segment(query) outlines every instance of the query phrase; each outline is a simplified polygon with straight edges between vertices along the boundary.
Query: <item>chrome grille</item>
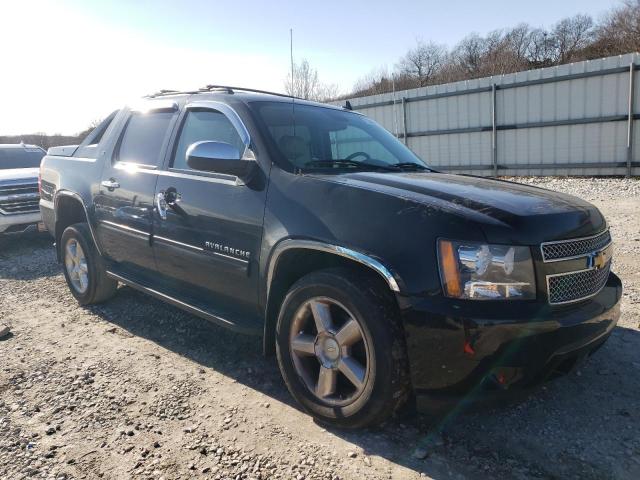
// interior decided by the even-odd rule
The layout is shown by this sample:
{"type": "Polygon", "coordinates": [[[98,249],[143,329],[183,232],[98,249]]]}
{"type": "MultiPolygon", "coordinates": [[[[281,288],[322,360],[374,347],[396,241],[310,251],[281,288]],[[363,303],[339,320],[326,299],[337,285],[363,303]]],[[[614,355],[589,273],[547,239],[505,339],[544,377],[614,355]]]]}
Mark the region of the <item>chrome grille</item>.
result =
{"type": "Polygon", "coordinates": [[[0,213],[7,215],[14,214],[19,214],[34,213],[39,211],[39,197],[37,180],[25,182],[15,182],[4,184],[0,184],[0,213]]]}
{"type": "Polygon", "coordinates": [[[546,242],[541,245],[542,255],[545,262],[562,260],[570,258],[585,256],[593,252],[601,250],[612,242],[609,229],[595,236],[556,242],[546,242]]]}
{"type": "Polygon", "coordinates": [[[581,271],[551,275],[547,276],[547,283],[549,299],[549,304],[560,304],[573,302],[586,299],[599,293],[604,287],[609,276],[611,261],[608,261],[602,269],[589,269],[581,271]]]}

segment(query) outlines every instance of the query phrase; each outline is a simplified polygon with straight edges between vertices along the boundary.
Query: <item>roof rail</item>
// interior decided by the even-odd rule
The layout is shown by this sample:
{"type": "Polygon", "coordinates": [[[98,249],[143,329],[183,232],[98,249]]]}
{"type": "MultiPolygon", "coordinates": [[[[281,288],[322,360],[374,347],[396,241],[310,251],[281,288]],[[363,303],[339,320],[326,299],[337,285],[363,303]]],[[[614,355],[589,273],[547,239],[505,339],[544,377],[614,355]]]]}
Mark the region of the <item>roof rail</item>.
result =
{"type": "Polygon", "coordinates": [[[304,99],[287,94],[263,90],[241,87],[222,85],[215,85],[211,84],[206,86],[201,89],[202,91],[225,90],[229,93],[234,93],[235,90],[246,92],[260,93],[289,98],[293,98],[299,100],[304,100],[304,99]]]}
{"type": "Polygon", "coordinates": [[[182,94],[191,94],[200,93],[200,91],[199,90],[191,91],[182,91],[167,89],[162,89],[157,92],[150,94],[144,96],[143,98],[154,98],[162,96],[182,94]]]}
{"type": "Polygon", "coordinates": [[[169,89],[163,89],[151,94],[145,96],[145,98],[155,98],[163,96],[182,94],[195,94],[208,92],[222,91],[233,95],[235,91],[259,93],[300,100],[304,100],[304,99],[290,95],[281,93],[249,88],[223,85],[218,85],[210,84],[197,90],[193,90],[181,91],[169,89]]]}

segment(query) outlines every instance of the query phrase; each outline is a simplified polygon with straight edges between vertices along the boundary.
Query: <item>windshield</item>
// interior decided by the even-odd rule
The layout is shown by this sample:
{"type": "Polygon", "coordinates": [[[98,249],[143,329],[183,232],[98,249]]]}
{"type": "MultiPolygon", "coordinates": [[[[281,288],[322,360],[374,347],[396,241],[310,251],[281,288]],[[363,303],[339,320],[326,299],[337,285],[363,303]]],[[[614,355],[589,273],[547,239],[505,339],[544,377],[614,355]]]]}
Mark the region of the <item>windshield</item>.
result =
{"type": "Polygon", "coordinates": [[[251,102],[255,109],[279,155],[297,170],[319,170],[337,173],[355,169],[364,170],[396,171],[405,170],[424,170],[428,168],[421,160],[391,134],[371,119],[351,112],[316,106],[278,102],[251,102]]]}
{"type": "Polygon", "coordinates": [[[25,168],[39,168],[41,160],[44,157],[45,153],[41,148],[14,148],[4,148],[0,147],[0,170],[4,169],[25,168]]]}

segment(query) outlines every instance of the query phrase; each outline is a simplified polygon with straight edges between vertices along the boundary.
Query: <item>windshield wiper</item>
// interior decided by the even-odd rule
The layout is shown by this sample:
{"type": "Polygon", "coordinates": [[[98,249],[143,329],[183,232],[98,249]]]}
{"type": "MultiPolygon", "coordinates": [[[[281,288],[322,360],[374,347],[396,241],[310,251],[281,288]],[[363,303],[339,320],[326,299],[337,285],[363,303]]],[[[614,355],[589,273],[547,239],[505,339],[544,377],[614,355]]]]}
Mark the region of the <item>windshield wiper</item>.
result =
{"type": "Polygon", "coordinates": [[[371,170],[369,169],[389,171],[395,171],[399,170],[395,166],[390,166],[367,163],[368,162],[360,162],[351,160],[337,159],[335,160],[315,160],[305,163],[305,167],[330,167],[334,166],[352,168],[371,170]]]}
{"type": "Polygon", "coordinates": [[[401,170],[407,170],[411,169],[423,171],[425,170],[432,171],[431,169],[423,165],[417,163],[411,162],[401,162],[396,164],[392,164],[392,166],[397,168],[401,170]]]}

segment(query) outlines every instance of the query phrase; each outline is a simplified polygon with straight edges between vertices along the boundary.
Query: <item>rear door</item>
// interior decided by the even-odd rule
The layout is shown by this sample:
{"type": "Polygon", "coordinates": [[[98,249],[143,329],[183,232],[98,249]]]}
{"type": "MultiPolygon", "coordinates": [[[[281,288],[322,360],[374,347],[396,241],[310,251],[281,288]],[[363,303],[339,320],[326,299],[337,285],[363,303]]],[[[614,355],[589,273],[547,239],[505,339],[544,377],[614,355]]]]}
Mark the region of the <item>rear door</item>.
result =
{"type": "Polygon", "coordinates": [[[105,160],[99,191],[95,198],[96,233],[103,252],[109,260],[117,264],[118,270],[136,275],[148,273],[156,269],[151,246],[154,201],[153,202],[158,170],[162,164],[171,132],[177,118],[178,105],[173,102],[152,101],[151,104],[130,112],[124,128],[109,158],[105,160]]]}
{"type": "Polygon", "coordinates": [[[232,144],[241,152],[247,152],[250,142],[248,131],[236,113],[228,105],[212,101],[199,101],[187,105],[178,129],[167,170],[160,174],[155,193],[169,200],[176,199],[167,209],[164,219],[157,210],[154,214],[154,250],[159,271],[167,282],[181,292],[180,296],[224,318],[238,318],[249,321],[257,317],[258,257],[261,242],[266,190],[264,181],[253,185],[245,185],[235,176],[192,170],[186,163],[186,152],[189,146],[198,141],[218,141],[232,144]]]}

